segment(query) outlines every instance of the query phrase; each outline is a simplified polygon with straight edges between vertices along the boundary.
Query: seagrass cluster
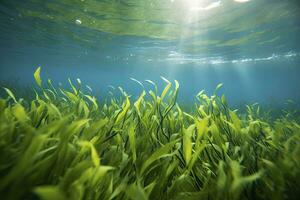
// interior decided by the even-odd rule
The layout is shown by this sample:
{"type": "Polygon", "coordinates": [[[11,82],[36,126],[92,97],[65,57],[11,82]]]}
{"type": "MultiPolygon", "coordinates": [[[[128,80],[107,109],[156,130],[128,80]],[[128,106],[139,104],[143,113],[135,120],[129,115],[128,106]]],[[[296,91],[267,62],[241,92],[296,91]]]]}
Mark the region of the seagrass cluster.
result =
{"type": "Polygon", "coordinates": [[[75,85],[70,81],[70,90],[54,87],[50,80],[43,85],[40,76],[40,68],[33,74],[39,87],[34,100],[17,99],[10,89],[5,88],[7,95],[0,99],[0,193],[1,199],[84,200],[127,199],[139,200],[156,199],[296,199],[300,189],[300,126],[298,121],[289,113],[275,119],[269,118],[261,112],[258,106],[247,106],[247,112],[242,115],[229,107],[224,96],[220,97],[216,95],[209,97],[202,91],[197,95],[193,112],[187,113],[176,103],[179,85],[176,80],[174,86],[165,78],[166,86],[158,95],[158,89],[152,81],[148,80],[154,89],[148,92],[144,91],[135,99],[119,88],[121,95],[109,98],[105,103],[99,104],[89,90],[84,90],[80,79],[75,85]]]}

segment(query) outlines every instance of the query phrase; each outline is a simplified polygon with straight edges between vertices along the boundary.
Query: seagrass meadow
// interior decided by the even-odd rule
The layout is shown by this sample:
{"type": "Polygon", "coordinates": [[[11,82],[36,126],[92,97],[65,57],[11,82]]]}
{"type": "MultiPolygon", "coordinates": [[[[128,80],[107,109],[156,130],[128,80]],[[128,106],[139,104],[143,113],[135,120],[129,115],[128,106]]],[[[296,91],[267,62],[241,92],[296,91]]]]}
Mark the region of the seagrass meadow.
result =
{"type": "Polygon", "coordinates": [[[180,86],[177,81],[171,82],[164,78],[165,85],[160,93],[154,82],[148,80],[153,86],[153,90],[143,91],[138,98],[134,98],[119,87],[121,95],[111,96],[104,103],[99,103],[90,90],[86,89],[79,79],[75,81],[69,80],[70,89],[53,86],[51,80],[42,81],[39,67],[34,74],[36,85],[32,91],[35,99],[17,98],[8,87],[3,89],[7,92],[0,100],[0,199],[82,200],[127,199],[141,200],[155,199],[297,199],[300,193],[300,133],[299,114],[295,111],[284,112],[276,118],[271,117],[269,113],[261,111],[258,105],[245,106],[247,111],[242,113],[232,109],[227,102],[224,95],[218,97],[217,92],[222,85],[218,85],[213,96],[207,96],[202,90],[196,97],[192,112],[185,112],[176,101],[180,86]]]}
{"type": "Polygon", "coordinates": [[[0,200],[299,200],[300,195],[300,0],[0,0],[0,200]]]}

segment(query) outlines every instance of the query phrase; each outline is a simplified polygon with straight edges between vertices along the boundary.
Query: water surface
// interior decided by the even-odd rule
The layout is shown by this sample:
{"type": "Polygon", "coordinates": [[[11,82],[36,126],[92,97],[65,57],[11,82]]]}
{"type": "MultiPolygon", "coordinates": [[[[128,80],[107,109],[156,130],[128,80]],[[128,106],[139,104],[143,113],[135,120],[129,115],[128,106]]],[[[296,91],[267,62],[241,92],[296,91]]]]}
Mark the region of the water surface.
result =
{"type": "Polygon", "coordinates": [[[51,1],[31,0],[1,0],[0,5],[0,79],[3,85],[30,85],[33,81],[32,75],[37,66],[42,66],[42,76],[66,84],[68,78],[79,78],[94,89],[96,93],[102,97],[106,96],[109,85],[121,86],[131,94],[138,95],[142,89],[130,79],[132,77],[141,81],[149,78],[162,87],[164,83],[159,76],[163,76],[171,80],[177,79],[181,83],[180,100],[191,102],[198,91],[205,89],[210,95],[218,83],[225,83],[222,91],[233,104],[250,103],[258,102],[262,104],[282,105],[288,98],[300,103],[300,94],[298,90],[300,82],[300,6],[296,0],[249,0],[222,0],[218,1],[198,0],[146,0],[142,1],[134,0],[99,0],[55,0],[51,1]]]}

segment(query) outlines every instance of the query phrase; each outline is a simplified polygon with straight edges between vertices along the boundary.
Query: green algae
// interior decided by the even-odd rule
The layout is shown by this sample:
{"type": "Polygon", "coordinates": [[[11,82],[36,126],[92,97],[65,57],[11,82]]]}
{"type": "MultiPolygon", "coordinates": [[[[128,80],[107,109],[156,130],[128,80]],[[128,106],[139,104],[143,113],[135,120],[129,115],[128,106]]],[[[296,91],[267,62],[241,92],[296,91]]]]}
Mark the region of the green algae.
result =
{"type": "MultiPolygon", "coordinates": [[[[121,89],[122,98],[111,97],[105,104],[99,104],[96,98],[89,94],[84,93],[80,79],[75,84],[69,79],[71,90],[53,87],[51,81],[43,82],[40,76],[40,67],[34,74],[38,87],[35,100],[17,99],[11,90],[4,88],[8,95],[0,100],[0,191],[1,199],[42,199],[46,200],[83,199],[283,199],[296,199],[300,189],[300,123],[289,112],[275,119],[267,118],[268,114],[261,111],[258,106],[247,106],[247,112],[242,115],[231,109],[224,95],[220,97],[216,95],[209,97],[202,91],[197,95],[194,112],[187,113],[176,102],[179,86],[178,82],[173,83],[163,77],[166,84],[160,95],[157,90],[143,91],[136,100],[121,89]]],[[[222,85],[218,84],[215,94],[222,85]]],[[[148,81],[156,87],[152,81],[148,81]]]]}

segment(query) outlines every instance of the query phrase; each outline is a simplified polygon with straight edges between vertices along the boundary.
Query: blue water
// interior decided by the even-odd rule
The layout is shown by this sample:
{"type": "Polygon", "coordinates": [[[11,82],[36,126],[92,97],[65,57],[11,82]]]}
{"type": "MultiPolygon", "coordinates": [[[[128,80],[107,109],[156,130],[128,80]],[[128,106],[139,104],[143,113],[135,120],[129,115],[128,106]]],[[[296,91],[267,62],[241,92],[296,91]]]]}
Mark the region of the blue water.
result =
{"type": "Polygon", "coordinates": [[[143,80],[149,79],[157,83],[162,90],[164,83],[160,77],[162,76],[172,81],[176,79],[180,84],[179,101],[192,103],[196,94],[203,89],[211,95],[219,82],[225,84],[219,94],[224,93],[231,103],[235,105],[258,102],[265,105],[282,105],[290,98],[300,105],[300,6],[296,0],[279,1],[275,0],[253,0],[245,2],[229,0],[217,1],[202,0],[136,1],[99,1],[93,0],[79,1],[63,0],[47,1],[35,0],[17,1],[1,0],[0,5],[0,86],[17,86],[17,88],[34,84],[33,73],[38,66],[42,67],[42,79],[50,78],[56,83],[67,85],[67,77],[73,79],[80,78],[82,82],[92,87],[95,94],[101,98],[105,98],[111,85],[115,87],[120,86],[136,97],[141,91],[141,87],[129,78],[134,78],[144,83],[146,88],[152,87],[143,80]]]}

